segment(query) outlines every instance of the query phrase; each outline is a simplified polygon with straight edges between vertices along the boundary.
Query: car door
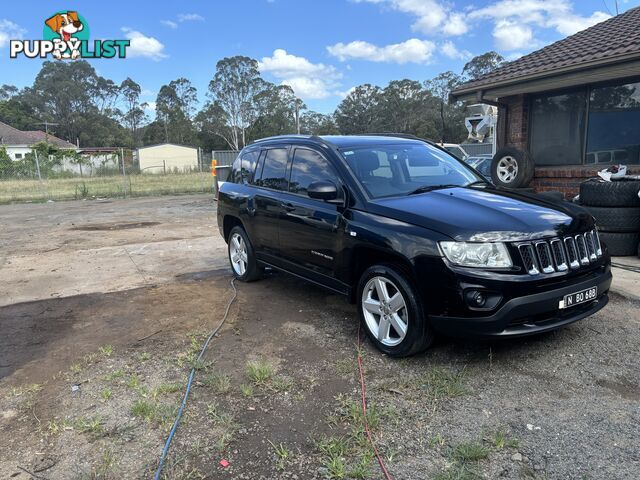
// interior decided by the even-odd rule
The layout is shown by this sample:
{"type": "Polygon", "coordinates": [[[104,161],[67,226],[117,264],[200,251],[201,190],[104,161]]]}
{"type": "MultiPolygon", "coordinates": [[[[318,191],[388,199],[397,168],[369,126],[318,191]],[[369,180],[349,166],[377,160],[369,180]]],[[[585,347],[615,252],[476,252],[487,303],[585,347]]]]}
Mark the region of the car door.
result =
{"type": "Polygon", "coordinates": [[[330,181],[336,184],[342,196],[341,183],[334,167],[324,155],[313,149],[301,147],[292,147],[292,161],[290,169],[289,190],[281,194],[283,211],[279,234],[282,257],[289,263],[292,270],[304,270],[306,274],[312,273],[333,277],[341,238],[339,227],[342,218],[338,205],[315,199],[309,198],[306,192],[309,185],[317,181],[330,181]]]}
{"type": "Polygon", "coordinates": [[[253,181],[255,187],[255,193],[248,201],[247,209],[251,219],[252,229],[251,240],[258,257],[273,263],[280,251],[279,236],[279,223],[282,211],[282,192],[287,189],[288,146],[283,146],[266,148],[257,165],[253,181]]]}

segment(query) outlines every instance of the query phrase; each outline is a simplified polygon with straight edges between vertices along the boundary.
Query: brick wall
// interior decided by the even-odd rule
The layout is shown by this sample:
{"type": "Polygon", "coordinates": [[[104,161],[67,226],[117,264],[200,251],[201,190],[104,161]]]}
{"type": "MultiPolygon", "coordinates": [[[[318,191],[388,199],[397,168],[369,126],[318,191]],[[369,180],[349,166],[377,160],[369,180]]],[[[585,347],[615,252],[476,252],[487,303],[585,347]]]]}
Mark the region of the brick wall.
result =
{"type": "Polygon", "coordinates": [[[529,128],[528,121],[529,117],[528,110],[528,98],[523,94],[514,96],[501,98],[500,102],[507,105],[506,134],[506,144],[512,145],[521,150],[526,150],[528,143],[528,134],[529,128]]]}
{"type": "MultiPolygon", "coordinates": [[[[556,166],[536,167],[533,182],[529,185],[536,191],[560,191],[564,193],[566,198],[570,199],[579,193],[579,187],[580,183],[590,178],[597,177],[597,172],[605,168],[605,165],[593,166],[556,166]]],[[[627,173],[631,175],[640,175],[640,166],[628,167],[627,173]]]]}

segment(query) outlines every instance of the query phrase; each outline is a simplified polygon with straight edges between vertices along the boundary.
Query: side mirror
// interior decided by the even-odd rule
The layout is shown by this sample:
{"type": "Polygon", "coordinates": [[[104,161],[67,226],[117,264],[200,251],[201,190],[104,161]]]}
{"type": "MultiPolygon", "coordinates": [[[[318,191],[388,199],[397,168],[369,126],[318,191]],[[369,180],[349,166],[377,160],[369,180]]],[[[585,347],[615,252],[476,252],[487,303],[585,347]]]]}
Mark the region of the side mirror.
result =
{"type": "Polygon", "coordinates": [[[322,200],[327,201],[335,201],[338,197],[338,191],[337,187],[333,182],[327,181],[317,181],[310,184],[307,189],[307,193],[310,198],[322,200]]]}

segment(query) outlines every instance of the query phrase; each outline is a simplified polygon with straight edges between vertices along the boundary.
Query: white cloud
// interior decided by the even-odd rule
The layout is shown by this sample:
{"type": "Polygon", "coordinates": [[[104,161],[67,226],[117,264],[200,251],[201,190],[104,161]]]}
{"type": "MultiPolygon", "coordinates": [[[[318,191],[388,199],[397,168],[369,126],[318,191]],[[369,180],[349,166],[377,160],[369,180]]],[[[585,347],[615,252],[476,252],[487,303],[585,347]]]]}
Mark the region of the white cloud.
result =
{"type": "Polygon", "coordinates": [[[452,9],[450,2],[435,0],[353,0],[359,3],[371,3],[389,6],[393,9],[417,17],[412,25],[412,30],[428,35],[438,34],[451,35],[461,35],[467,32],[467,26],[464,22],[464,14],[461,12],[457,12],[452,9]]]}
{"type": "Polygon", "coordinates": [[[591,26],[608,19],[611,16],[603,12],[596,11],[589,17],[581,17],[577,15],[573,15],[561,16],[549,19],[548,24],[555,27],[556,30],[560,33],[567,36],[572,35],[591,26]]]}
{"type": "Polygon", "coordinates": [[[22,39],[25,32],[27,31],[21,27],[13,22],[5,19],[0,19],[0,48],[8,45],[9,41],[13,39],[22,39]]]}
{"type": "Polygon", "coordinates": [[[178,24],[176,22],[169,20],[162,20],[159,22],[163,25],[168,27],[172,29],[176,29],[178,28],[178,24]]]}
{"type": "Polygon", "coordinates": [[[152,102],[146,102],[146,106],[145,110],[149,111],[150,112],[155,112],[157,105],[155,101],[150,101],[152,102]]]}
{"type": "Polygon", "coordinates": [[[153,37],[146,36],[140,32],[125,27],[121,29],[123,31],[125,38],[130,39],[130,45],[127,51],[127,57],[145,57],[157,61],[167,57],[167,56],[164,52],[164,45],[160,41],[153,37]]]}
{"type": "Polygon", "coordinates": [[[466,50],[460,50],[450,41],[445,41],[440,47],[440,49],[444,55],[452,59],[458,59],[462,60],[471,58],[472,54],[466,50]]]}
{"type": "Polygon", "coordinates": [[[495,43],[498,49],[507,51],[533,47],[533,32],[531,28],[525,25],[507,20],[499,20],[496,24],[492,33],[495,43]]]}
{"type": "Polygon", "coordinates": [[[401,43],[387,45],[382,47],[363,41],[354,41],[347,44],[339,43],[327,47],[328,52],[342,61],[350,59],[356,59],[367,60],[377,62],[383,62],[403,64],[408,63],[426,63],[430,60],[435,49],[435,44],[430,41],[413,38],[401,43]]]}
{"type": "Polygon", "coordinates": [[[205,21],[204,17],[198,14],[194,13],[184,13],[182,14],[178,14],[177,18],[179,22],[194,21],[205,21]]]}
{"type": "Polygon", "coordinates": [[[338,80],[342,75],[332,66],[320,63],[314,64],[304,57],[296,56],[288,53],[283,49],[275,49],[271,57],[264,57],[259,63],[259,68],[262,73],[270,73],[284,84],[292,87],[296,95],[304,99],[314,99],[325,98],[332,95],[332,90],[338,86],[338,80]]]}

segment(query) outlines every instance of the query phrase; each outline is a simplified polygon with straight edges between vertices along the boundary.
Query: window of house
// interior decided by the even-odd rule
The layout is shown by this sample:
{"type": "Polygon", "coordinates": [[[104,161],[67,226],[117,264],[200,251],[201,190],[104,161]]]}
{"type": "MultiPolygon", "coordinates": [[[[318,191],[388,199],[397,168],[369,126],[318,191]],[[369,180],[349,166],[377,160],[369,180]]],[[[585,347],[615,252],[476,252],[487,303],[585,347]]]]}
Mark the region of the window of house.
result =
{"type": "Polygon", "coordinates": [[[567,93],[539,95],[532,97],[530,116],[530,152],[536,165],[566,165],[581,164],[583,157],[583,144],[586,115],[586,90],[581,90],[567,93]]]}
{"type": "Polygon", "coordinates": [[[18,160],[23,158],[23,154],[19,153],[16,153],[15,155],[15,159],[18,160]]]}
{"type": "Polygon", "coordinates": [[[588,126],[585,163],[590,164],[638,164],[640,148],[640,82],[619,85],[592,88],[590,92],[588,126]]]}
{"type": "Polygon", "coordinates": [[[260,176],[256,173],[256,177],[255,184],[267,188],[278,190],[287,190],[286,172],[288,157],[286,148],[274,148],[266,151],[260,176]]]}
{"type": "Polygon", "coordinates": [[[289,185],[289,191],[292,193],[307,195],[307,190],[310,184],[317,181],[330,181],[339,186],[338,177],[333,167],[326,158],[317,152],[307,149],[296,149],[294,154],[289,185]]]}

